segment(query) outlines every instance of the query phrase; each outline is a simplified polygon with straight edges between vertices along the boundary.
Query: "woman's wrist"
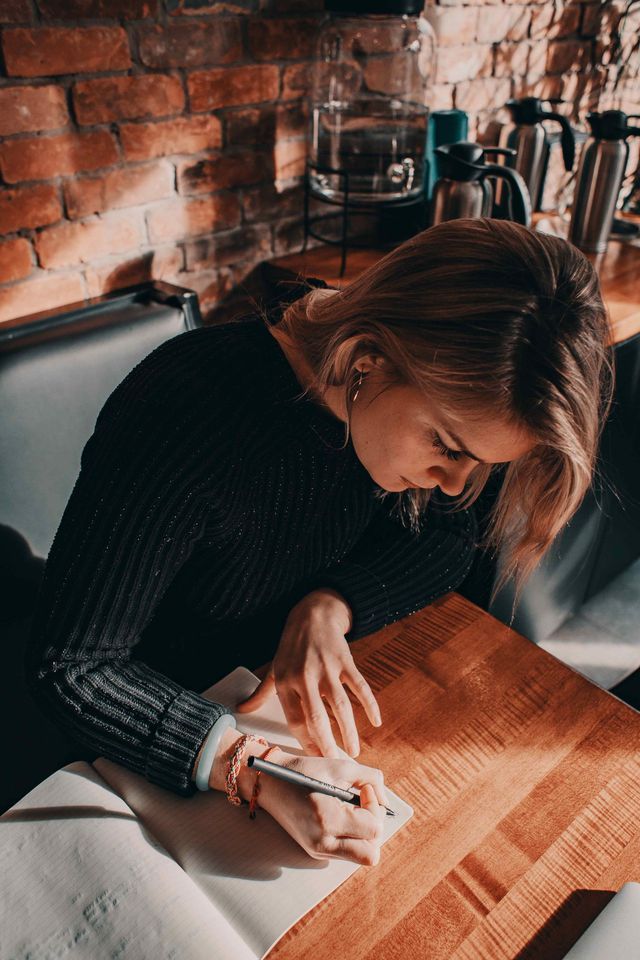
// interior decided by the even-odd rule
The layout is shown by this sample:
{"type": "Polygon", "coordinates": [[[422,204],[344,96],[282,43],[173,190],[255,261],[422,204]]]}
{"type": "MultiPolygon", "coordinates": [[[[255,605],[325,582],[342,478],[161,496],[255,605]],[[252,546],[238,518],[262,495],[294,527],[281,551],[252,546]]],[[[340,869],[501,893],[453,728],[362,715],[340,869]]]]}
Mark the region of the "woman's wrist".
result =
{"type": "MultiPolygon", "coordinates": [[[[223,733],[217,753],[213,763],[208,785],[213,789],[226,793],[226,778],[228,771],[228,764],[237,743],[244,734],[240,731],[230,728],[223,733]]],[[[237,779],[238,795],[246,801],[250,800],[256,778],[256,772],[247,766],[247,760],[251,755],[259,756],[263,755],[267,749],[264,743],[256,741],[249,741],[243,752],[240,769],[237,779]]],[[[269,753],[269,761],[280,762],[277,757],[286,755],[277,747],[269,753]]]]}
{"type": "Polygon", "coordinates": [[[336,620],[345,634],[351,630],[353,625],[353,617],[350,605],[340,593],[332,588],[327,587],[315,589],[305,596],[301,602],[307,604],[313,609],[320,609],[324,617],[328,615],[336,620]]]}

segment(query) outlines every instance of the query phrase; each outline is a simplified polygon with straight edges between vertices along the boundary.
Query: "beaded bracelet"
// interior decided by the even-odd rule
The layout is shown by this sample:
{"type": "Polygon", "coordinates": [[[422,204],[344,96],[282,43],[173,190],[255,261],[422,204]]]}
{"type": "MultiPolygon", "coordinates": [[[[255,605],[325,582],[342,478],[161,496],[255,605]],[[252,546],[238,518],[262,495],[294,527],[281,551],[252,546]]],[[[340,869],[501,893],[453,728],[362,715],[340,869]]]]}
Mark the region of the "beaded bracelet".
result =
{"type": "MultiPolygon", "coordinates": [[[[256,816],[256,809],[258,806],[257,800],[260,789],[260,780],[261,772],[259,769],[256,774],[256,778],[252,794],[249,805],[249,817],[254,820],[256,816]]],[[[271,745],[262,755],[260,759],[267,759],[272,750],[276,749],[278,745],[271,745]]]]}
{"type": "Polygon", "coordinates": [[[250,734],[244,734],[237,742],[233,753],[228,762],[228,770],[225,782],[227,799],[234,805],[238,806],[246,802],[238,795],[237,784],[237,779],[240,769],[242,756],[248,744],[253,741],[262,743],[269,748],[269,743],[264,738],[255,736],[250,734]]]}

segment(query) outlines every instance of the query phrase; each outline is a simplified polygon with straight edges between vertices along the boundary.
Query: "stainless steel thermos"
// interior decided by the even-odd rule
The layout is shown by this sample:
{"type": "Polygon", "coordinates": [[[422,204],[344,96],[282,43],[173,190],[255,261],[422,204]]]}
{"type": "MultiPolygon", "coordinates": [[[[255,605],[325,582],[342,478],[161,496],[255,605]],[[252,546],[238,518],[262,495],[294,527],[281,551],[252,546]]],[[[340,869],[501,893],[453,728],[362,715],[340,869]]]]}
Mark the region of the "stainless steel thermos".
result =
{"type": "Polygon", "coordinates": [[[531,207],[529,195],[525,182],[518,172],[503,165],[485,162],[485,153],[513,156],[513,151],[504,148],[486,147],[473,143],[463,141],[438,147],[434,152],[438,156],[441,175],[434,185],[432,200],[432,224],[459,218],[491,216],[493,204],[493,189],[488,181],[504,181],[509,189],[507,217],[528,227],[531,222],[531,207]]]}
{"type": "MultiPolygon", "coordinates": [[[[561,146],[565,170],[572,171],[575,157],[575,134],[567,117],[543,108],[543,103],[558,104],[563,103],[561,99],[549,98],[545,100],[535,97],[525,97],[507,101],[506,106],[512,114],[513,127],[507,129],[504,145],[516,151],[515,160],[506,162],[519,172],[527,185],[534,211],[540,209],[550,150],[550,142],[542,121],[551,121],[561,126],[561,146]]],[[[503,142],[502,135],[500,141],[502,146],[503,142]]]]}
{"type": "Polygon", "coordinates": [[[574,245],[587,252],[600,253],[606,251],[619,193],[629,154],[629,147],[626,141],[629,136],[640,136],[640,127],[628,126],[629,119],[639,119],[640,115],[628,115],[618,110],[610,110],[599,113],[589,113],[587,117],[592,133],[582,152],[574,195],[569,233],[569,239],[574,245]]]}

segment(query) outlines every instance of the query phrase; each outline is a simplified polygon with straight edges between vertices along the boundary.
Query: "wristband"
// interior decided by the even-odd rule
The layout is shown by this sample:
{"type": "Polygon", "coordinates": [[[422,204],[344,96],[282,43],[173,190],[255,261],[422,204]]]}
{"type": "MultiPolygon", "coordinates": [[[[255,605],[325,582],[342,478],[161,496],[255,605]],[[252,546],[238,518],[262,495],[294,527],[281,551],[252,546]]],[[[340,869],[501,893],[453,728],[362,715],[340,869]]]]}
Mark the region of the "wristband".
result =
{"type": "Polygon", "coordinates": [[[209,779],[214,760],[223,734],[227,729],[236,727],[235,717],[231,714],[223,714],[214,723],[205,740],[197,767],[195,779],[197,788],[202,791],[210,790],[209,779]]]}

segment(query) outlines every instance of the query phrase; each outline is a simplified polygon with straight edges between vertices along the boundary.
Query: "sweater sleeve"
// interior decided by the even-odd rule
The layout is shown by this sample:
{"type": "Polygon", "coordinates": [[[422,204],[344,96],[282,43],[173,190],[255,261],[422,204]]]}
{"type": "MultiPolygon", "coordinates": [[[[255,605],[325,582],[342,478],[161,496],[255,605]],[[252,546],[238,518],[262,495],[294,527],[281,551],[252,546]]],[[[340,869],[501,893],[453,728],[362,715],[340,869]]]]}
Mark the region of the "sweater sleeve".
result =
{"type": "Polygon", "coordinates": [[[415,533],[390,516],[386,507],[379,511],[358,541],[339,563],[316,573],[304,583],[304,593],[323,587],[330,587],[342,594],[352,610],[352,628],[346,635],[346,640],[351,641],[375,632],[385,626],[421,609],[459,585],[470,571],[476,544],[476,522],[471,509],[452,512],[443,509],[434,496],[430,504],[420,533],[415,533]]]}
{"type": "Polygon", "coordinates": [[[108,401],[83,452],[80,472],[47,560],[25,663],[27,679],[34,697],[57,724],[92,749],[179,794],[190,795],[196,790],[190,774],[200,745],[216,718],[231,711],[190,691],[135,658],[135,647],[164,593],[199,541],[211,507],[213,484],[203,436],[203,410],[193,409],[173,391],[150,390],[148,364],[130,375],[108,401]]]}

